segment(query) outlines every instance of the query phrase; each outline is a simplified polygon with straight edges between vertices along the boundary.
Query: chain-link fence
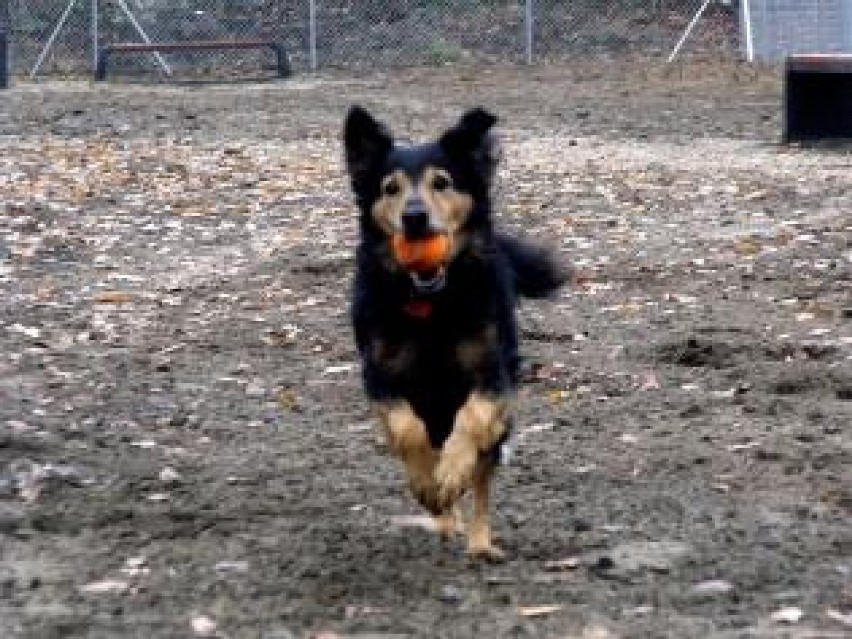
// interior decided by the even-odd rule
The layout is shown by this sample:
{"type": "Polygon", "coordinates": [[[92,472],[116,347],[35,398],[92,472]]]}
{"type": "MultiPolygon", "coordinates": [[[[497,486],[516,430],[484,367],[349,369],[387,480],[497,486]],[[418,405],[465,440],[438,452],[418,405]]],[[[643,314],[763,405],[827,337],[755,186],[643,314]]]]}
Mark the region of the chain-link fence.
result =
{"type": "MultiPolygon", "coordinates": [[[[135,42],[183,42],[215,40],[268,39],[282,44],[294,61],[303,64],[307,50],[308,8],[303,0],[36,0],[8,0],[13,72],[19,74],[82,75],[94,68],[95,45],[135,42]]],[[[118,70],[131,73],[158,73],[167,67],[179,73],[198,75],[263,69],[272,70],[275,62],[267,53],[231,50],[226,52],[137,53],[116,58],[114,64],[118,70]]]]}
{"type": "MultiPolygon", "coordinates": [[[[831,26],[841,37],[840,49],[852,50],[852,0],[4,0],[0,0],[0,24],[6,23],[11,42],[12,68],[15,73],[80,75],[92,70],[95,43],[187,41],[262,38],[283,44],[295,70],[338,67],[367,69],[395,65],[439,65],[476,61],[533,62],[582,55],[668,54],[686,31],[685,52],[742,54],[747,38],[774,54],[791,46],[777,43],[778,21],[795,25],[791,34],[809,24],[817,35],[831,26]],[[772,14],[772,8],[787,4],[783,11],[772,14]]],[[[178,72],[196,75],[257,72],[274,66],[263,52],[203,52],[136,54],[115,60],[119,70],[128,73],[159,73],[167,65],[178,72]]]]}

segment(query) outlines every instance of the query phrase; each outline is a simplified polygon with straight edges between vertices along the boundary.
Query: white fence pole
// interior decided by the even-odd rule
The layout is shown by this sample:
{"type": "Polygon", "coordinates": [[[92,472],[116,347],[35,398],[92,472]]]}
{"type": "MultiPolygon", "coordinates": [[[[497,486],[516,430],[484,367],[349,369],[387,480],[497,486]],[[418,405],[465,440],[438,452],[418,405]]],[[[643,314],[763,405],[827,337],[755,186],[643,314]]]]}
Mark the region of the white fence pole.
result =
{"type": "Polygon", "coordinates": [[[93,72],[97,69],[99,41],[99,11],[98,0],[91,0],[91,10],[92,14],[91,25],[93,72]]]}
{"type": "Polygon", "coordinates": [[[705,0],[705,1],[696,13],[679,40],[666,61],[670,64],[677,56],[680,50],[687,40],[698,22],[701,18],[708,7],[712,0],[705,0]]]}
{"type": "Polygon", "coordinates": [[[746,54],[748,62],[754,62],[754,56],[753,27],[751,13],[750,0],[743,0],[742,7],[745,26],[746,50],[746,54]]]}
{"type": "Polygon", "coordinates": [[[49,37],[46,43],[36,61],[30,73],[30,78],[35,79],[45,59],[49,53],[54,43],[65,24],[76,3],[76,0],[69,0],[69,1],[49,37]]]}
{"type": "Polygon", "coordinates": [[[533,21],[534,17],[533,6],[533,0],[525,0],[525,60],[527,65],[532,65],[533,61],[533,21]]]}
{"type": "Polygon", "coordinates": [[[318,67],[317,50],[317,33],[316,0],[309,0],[309,43],[310,67],[312,71],[316,71],[318,67]]]}

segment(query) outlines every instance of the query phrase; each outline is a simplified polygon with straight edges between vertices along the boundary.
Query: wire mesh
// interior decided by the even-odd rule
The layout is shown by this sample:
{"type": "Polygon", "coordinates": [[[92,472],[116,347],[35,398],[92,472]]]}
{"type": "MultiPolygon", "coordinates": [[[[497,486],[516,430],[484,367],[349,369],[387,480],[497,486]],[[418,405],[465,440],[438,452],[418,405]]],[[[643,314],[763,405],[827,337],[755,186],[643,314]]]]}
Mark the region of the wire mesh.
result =
{"type": "MultiPolygon", "coordinates": [[[[52,75],[84,75],[93,67],[93,18],[96,13],[99,43],[136,42],[148,37],[154,42],[243,39],[271,39],[283,45],[295,70],[338,67],[369,70],[400,65],[444,65],[478,61],[517,63],[570,58],[580,55],[667,55],[700,9],[705,8],[684,46],[683,54],[710,53],[740,54],[744,37],[742,0],[703,0],[97,0],[0,0],[0,26],[5,22],[10,33],[13,71],[21,75],[31,71],[64,13],[68,18],[43,60],[41,73],[52,75]]],[[[225,51],[165,53],[162,58],[178,73],[196,75],[243,75],[273,68],[273,61],[266,52],[225,51]]],[[[761,22],[753,25],[758,44],[775,56],[790,47],[780,40],[804,31],[809,23],[825,30],[832,25],[838,33],[836,5],[852,5],[845,0],[751,0],[755,21],[766,15],[765,7],[784,3],[801,8],[796,31],[779,35],[761,22]]],[[[161,74],[163,66],[151,53],[117,58],[116,70],[130,74],[161,74]]],[[[846,40],[834,42],[832,50],[852,50],[852,11],[847,11],[846,40]]]]}
{"type": "MultiPolygon", "coordinates": [[[[308,18],[305,0],[99,0],[9,0],[9,20],[13,51],[12,68],[17,74],[30,73],[41,57],[40,73],[48,75],[80,75],[93,71],[95,37],[100,45],[133,42],[189,42],[203,40],[227,41],[265,38],[283,44],[294,64],[305,64],[308,18]]],[[[218,50],[168,53],[158,56],[152,53],[122,55],[109,65],[116,71],[133,74],[162,74],[166,66],[177,75],[199,76],[274,72],[274,60],[267,51],[218,50]]]]}
{"type": "Polygon", "coordinates": [[[317,61],[320,66],[362,67],[417,64],[445,65],[473,59],[520,60],[523,54],[524,1],[514,0],[405,0],[394,2],[383,0],[327,0],[317,4],[317,61]]]}
{"type": "MultiPolygon", "coordinates": [[[[703,5],[703,0],[576,0],[569,2],[557,0],[536,0],[534,37],[536,54],[543,58],[595,54],[611,55],[632,54],[661,55],[669,52],[690,21],[703,5]]],[[[690,36],[688,51],[693,52],[735,52],[739,43],[737,11],[731,3],[713,2],[702,16],[697,28],[690,36]]]]}

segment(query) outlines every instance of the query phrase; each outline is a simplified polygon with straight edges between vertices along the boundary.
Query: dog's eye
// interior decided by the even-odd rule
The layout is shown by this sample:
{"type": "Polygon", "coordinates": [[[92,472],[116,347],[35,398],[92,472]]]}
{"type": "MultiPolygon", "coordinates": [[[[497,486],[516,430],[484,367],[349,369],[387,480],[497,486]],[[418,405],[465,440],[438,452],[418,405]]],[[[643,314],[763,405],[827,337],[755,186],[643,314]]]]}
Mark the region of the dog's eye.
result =
{"type": "Polygon", "coordinates": [[[443,191],[447,190],[450,186],[450,181],[448,177],[444,175],[436,175],[432,181],[432,188],[437,191],[443,191]]]}
{"type": "Polygon", "coordinates": [[[390,181],[384,184],[383,189],[384,194],[388,196],[394,196],[400,193],[400,185],[395,181],[390,181]]]}

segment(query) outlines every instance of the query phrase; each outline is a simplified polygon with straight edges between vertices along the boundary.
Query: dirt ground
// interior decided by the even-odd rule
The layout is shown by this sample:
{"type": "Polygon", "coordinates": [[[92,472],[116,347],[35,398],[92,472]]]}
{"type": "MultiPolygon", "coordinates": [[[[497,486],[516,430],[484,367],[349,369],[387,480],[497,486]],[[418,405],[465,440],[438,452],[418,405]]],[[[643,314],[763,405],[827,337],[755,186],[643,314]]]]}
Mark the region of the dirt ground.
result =
{"type": "Polygon", "coordinates": [[[666,71],[654,63],[627,60],[525,68],[483,67],[298,78],[280,83],[164,86],[73,83],[21,84],[0,95],[0,631],[2,639],[212,637],[282,639],[309,637],[816,638],[852,637],[852,158],[848,149],[779,147],[781,85],[777,73],[719,61],[694,61],[666,71]],[[469,563],[460,542],[443,548],[404,489],[399,468],[383,451],[362,394],[347,314],[355,225],[338,139],[344,112],[352,101],[368,105],[404,136],[432,135],[470,105],[483,103],[501,115],[505,157],[499,195],[502,221],[556,247],[581,270],[582,281],[551,302],[523,304],[525,383],[519,394],[517,455],[497,479],[495,529],[509,559],[503,564],[469,563]]]}

